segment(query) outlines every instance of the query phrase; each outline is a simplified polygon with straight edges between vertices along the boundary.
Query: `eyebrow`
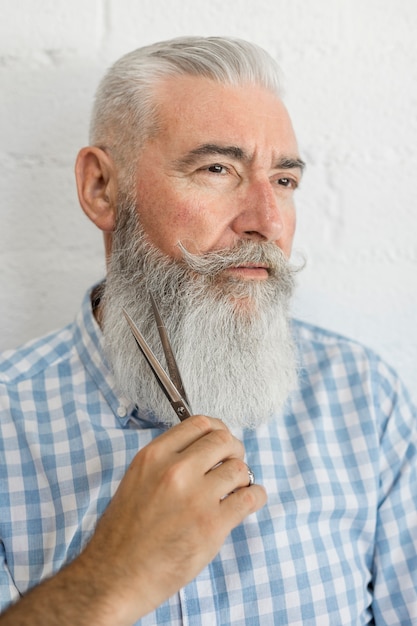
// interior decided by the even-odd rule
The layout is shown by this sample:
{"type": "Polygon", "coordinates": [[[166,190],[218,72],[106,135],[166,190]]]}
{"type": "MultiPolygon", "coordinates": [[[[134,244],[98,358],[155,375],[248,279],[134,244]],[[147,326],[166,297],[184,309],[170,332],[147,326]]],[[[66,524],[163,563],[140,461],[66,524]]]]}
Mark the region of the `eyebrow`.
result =
{"type": "MultiPolygon", "coordinates": [[[[184,167],[190,166],[196,163],[201,156],[213,156],[217,155],[229,157],[239,161],[250,162],[252,157],[241,148],[233,145],[225,146],[217,144],[207,143],[196,147],[190,151],[177,161],[178,165],[184,167]]],[[[275,164],[275,168],[280,169],[300,169],[302,173],[305,168],[305,163],[300,157],[281,156],[275,164]]]]}
{"type": "Polygon", "coordinates": [[[208,144],[203,144],[193,149],[186,154],[178,161],[179,165],[188,166],[192,165],[198,161],[199,157],[215,155],[227,156],[240,161],[250,161],[249,156],[240,148],[236,146],[224,146],[216,144],[206,143],[208,144]]]}
{"type": "Polygon", "coordinates": [[[306,164],[301,158],[297,157],[294,158],[290,157],[283,157],[279,159],[276,165],[276,169],[300,169],[301,173],[305,170],[306,164]]]}

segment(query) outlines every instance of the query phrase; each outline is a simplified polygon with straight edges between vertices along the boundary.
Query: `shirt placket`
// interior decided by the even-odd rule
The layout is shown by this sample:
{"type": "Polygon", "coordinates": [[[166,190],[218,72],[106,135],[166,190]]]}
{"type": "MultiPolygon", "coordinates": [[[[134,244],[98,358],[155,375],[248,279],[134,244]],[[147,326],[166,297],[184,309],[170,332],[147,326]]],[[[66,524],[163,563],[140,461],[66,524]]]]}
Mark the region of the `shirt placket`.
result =
{"type": "Polygon", "coordinates": [[[217,626],[217,616],[215,594],[215,590],[213,586],[213,579],[210,573],[210,569],[208,566],[190,583],[179,591],[178,595],[181,608],[182,618],[182,624],[185,626],[217,626]]]}

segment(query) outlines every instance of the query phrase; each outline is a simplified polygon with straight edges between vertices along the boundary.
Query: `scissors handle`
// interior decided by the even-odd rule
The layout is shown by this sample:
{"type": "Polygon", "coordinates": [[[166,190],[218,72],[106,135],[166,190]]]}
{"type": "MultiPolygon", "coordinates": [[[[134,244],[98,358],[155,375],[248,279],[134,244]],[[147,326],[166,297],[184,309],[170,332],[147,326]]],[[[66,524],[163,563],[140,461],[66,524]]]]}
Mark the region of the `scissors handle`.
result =
{"type": "Polygon", "coordinates": [[[170,402],[180,421],[182,421],[191,416],[191,412],[188,406],[185,402],[181,400],[176,402],[171,400],[170,402]]]}

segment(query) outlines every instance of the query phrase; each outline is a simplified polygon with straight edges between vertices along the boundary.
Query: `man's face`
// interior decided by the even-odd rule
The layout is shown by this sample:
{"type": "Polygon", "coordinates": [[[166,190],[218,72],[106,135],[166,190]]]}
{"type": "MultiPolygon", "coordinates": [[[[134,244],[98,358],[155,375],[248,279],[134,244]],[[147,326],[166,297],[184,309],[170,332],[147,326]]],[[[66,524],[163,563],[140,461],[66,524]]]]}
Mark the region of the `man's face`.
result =
{"type": "Polygon", "coordinates": [[[126,221],[120,220],[113,241],[104,298],[104,333],[108,357],[120,392],[140,408],[140,413],[169,424],[177,419],[157,384],[146,362],[138,357],[136,344],[121,312],[124,306],[139,326],[158,357],[162,357],[156,326],[151,317],[146,291],[153,293],[166,325],[193,411],[221,417],[229,425],[253,427],[280,413],[296,378],[296,361],[289,322],[289,305],[294,283],[294,270],[286,260],[290,254],[295,225],[293,194],[301,176],[301,165],[293,132],[286,110],[278,98],[260,87],[229,87],[205,79],[185,77],[166,80],[158,91],[158,131],[145,144],[138,156],[136,179],[136,203],[120,202],[119,209],[126,221]]]}
{"type": "MultiPolygon", "coordinates": [[[[294,191],[302,176],[296,140],[287,111],[281,101],[269,91],[257,86],[236,87],[219,84],[206,78],[188,77],[166,79],[158,89],[159,131],[145,143],[138,156],[136,183],[137,211],[143,228],[151,243],[171,258],[182,258],[177,243],[182,243],[188,251],[199,254],[211,251],[231,248],[243,239],[275,243],[289,258],[295,229],[294,191]]],[[[246,265],[226,270],[234,277],[251,280],[265,280],[268,274],[264,266],[246,265]]]]}

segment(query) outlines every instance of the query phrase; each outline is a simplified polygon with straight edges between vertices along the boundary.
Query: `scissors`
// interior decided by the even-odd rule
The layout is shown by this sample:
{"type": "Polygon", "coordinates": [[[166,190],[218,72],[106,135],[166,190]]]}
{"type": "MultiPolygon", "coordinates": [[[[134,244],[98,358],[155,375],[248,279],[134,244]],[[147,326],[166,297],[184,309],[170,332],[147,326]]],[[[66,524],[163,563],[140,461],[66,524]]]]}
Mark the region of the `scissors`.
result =
{"type": "Polygon", "coordinates": [[[158,383],[168,399],[176,414],[181,421],[189,417],[193,414],[187,397],[176,360],[172,350],[167,331],[160,314],[155,301],[151,293],[149,293],[154,318],[157,325],[158,331],[168,367],[169,376],[151,349],[140,331],[124,307],[122,310],[138,346],[148,363],[158,383]]]}
{"type": "MultiPolygon", "coordinates": [[[[124,307],[122,310],[138,346],[148,363],[158,383],[168,399],[176,414],[181,421],[189,417],[193,414],[188,400],[177,364],[172,350],[167,331],[160,314],[152,294],[149,291],[149,296],[155,321],[157,326],[161,342],[167,363],[168,369],[170,375],[168,375],[151,349],[140,331],[127,312],[124,307]]],[[[255,476],[251,468],[247,465],[249,481],[249,486],[255,484],[255,476]]],[[[211,469],[214,469],[223,462],[221,461],[211,469]]]]}

